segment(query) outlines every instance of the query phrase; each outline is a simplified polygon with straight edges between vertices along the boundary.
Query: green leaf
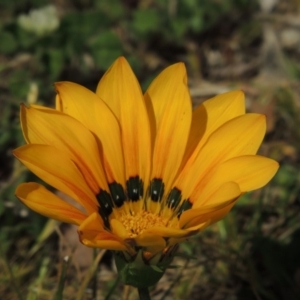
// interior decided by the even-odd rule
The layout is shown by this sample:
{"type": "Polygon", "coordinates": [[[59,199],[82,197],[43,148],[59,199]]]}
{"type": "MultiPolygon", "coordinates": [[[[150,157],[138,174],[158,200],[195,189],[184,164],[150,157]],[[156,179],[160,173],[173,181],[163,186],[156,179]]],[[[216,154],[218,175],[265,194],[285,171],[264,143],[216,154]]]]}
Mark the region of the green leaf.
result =
{"type": "Polygon", "coordinates": [[[133,14],[132,27],[133,29],[139,36],[144,37],[148,37],[149,34],[157,31],[160,30],[162,18],[159,16],[158,11],[157,11],[153,9],[147,9],[143,10],[136,10],[133,14]]]}
{"type": "Polygon", "coordinates": [[[18,27],[17,32],[17,37],[21,47],[26,49],[33,45],[34,45],[35,41],[36,43],[37,38],[36,36],[29,32],[25,30],[20,27],[18,27]]]}
{"type": "Polygon", "coordinates": [[[107,69],[112,63],[116,58],[122,54],[122,47],[118,37],[113,33],[108,31],[101,34],[97,36],[97,38],[90,42],[89,45],[92,54],[97,66],[102,69],[107,69]]]}
{"type": "Polygon", "coordinates": [[[96,1],[96,7],[101,11],[112,21],[116,21],[123,17],[125,12],[124,7],[122,1],[118,0],[111,0],[109,1],[96,1]]]}
{"type": "Polygon", "coordinates": [[[11,75],[8,79],[9,87],[9,89],[12,95],[18,98],[20,98],[25,99],[27,95],[28,91],[30,78],[30,74],[29,70],[23,69],[19,70],[17,70],[13,73],[11,75]]]}
{"type": "Polygon", "coordinates": [[[48,51],[49,61],[49,65],[50,75],[53,80],[56,80],[62,70],[64,66],[64,54],[62,50],[56,49],[51,49],[48,51]]]}
{"type": "Polygon", "coordinates": [[[16,51],[18,45],[14,35],[7,31],[2,31],[4,32],[0,32],[0,39],[1,43],[0,44],[0,53],[9,54],[14,53],[12,52],[16,51]]]}
{"type": "Polygon", "coordinates": [[[186,33],[188,29],[188,24],[185,19],[174,19],[171,23],[171,27],[177,39],[179,39],[183,37],[186,33]]]}
{"type": "Polygon", "coordinates": [[[106,28],[109,26],[109,20],[106,15],[97,10],[93,11],[83,11],[75,13],[70,13],[64,17],[61,23],[61,31],[67,34],[69,40],[70,39],[76,41],[82,44],[86,40],[92,36],[99,33],[99,29],[106,28]]]}

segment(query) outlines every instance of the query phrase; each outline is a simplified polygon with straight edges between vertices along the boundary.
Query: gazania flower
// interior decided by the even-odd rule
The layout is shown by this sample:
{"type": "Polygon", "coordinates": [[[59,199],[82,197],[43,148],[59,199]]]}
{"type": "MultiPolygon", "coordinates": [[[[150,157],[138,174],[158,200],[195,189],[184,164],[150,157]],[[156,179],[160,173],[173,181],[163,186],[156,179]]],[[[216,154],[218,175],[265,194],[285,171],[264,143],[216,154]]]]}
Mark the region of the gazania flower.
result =
{"type": "MultiPolygon", "coordinates": [[[[54,85],[57,91],[56,110],[40,106],[21,107],[21,121],[23,133],[27,144],[15,150],[14,155],[35,174],[51,186],[72,197],[83,209],[78,209],[60,198],[38,183],[23,183],[16,190],[17,197],[30,208],[42,215],[79,226],[78,231],[81,242],[87,246],[114,250],[117,255],[117,265],[125,275],[127,263],[136,266],[138,262],[144,262],[146,266],[157,265],[163,272],[177,244],[224,217],[234,205],[238,198],[246,192],[262,187],[273,177],[278,167],[277,162],[265,157],[256,155],[266,130],[265,116],[258,114],[245,114],[244,94],[239,90],[220,95],[208,100],[192,111],[185,66],[181,63],[170,66],[160,73],[143,95],[137,80],[126,60],[120,57],[100,80],[95,93],[77,84],[69,82],[59,82],[54,85]]],[[[140,273],[133,279],[125,282],[139,286],[140,273]]],[[[149,286],[157,281],[148,279],[149,286]]]]}

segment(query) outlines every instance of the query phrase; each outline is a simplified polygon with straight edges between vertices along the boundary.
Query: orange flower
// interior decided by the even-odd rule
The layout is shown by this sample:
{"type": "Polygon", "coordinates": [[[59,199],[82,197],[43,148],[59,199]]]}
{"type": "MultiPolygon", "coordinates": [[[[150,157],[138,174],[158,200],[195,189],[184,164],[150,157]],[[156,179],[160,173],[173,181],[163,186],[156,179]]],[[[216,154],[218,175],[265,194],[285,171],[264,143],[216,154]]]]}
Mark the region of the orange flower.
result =
{"type": "Polygon", "coordinates": [[[80,239],[86,246],[121,251],[126,260],[133,261],[139,254],[151,264],[155,264],[169,254],[178,243],[224,217],[243,193],[262,187],[273,177],[279,167],[276,161],[256,155],[266,130],[265,116],[258,114],[245,114],[244,94],[239,90],[219,95],[205,102],[193,111],[187,83],[186,69],[182,62],[167,68],[157,76],[144,95],[135,76],[124,57],[117,59],[100,81],[95,93],[75,83],[61,82],[55,84],[57,92],[56,109],[51,109],[40,106],[21,107],[21,121],[23,133],[27,144],[15,150],[14,155],[35,174],[54,188],[70,196],[83,207],[82,211],[65,202],[38,183],[23,183],[16,190],[17,197],[30,208],[45,216],[77,225],[80,239]]]}

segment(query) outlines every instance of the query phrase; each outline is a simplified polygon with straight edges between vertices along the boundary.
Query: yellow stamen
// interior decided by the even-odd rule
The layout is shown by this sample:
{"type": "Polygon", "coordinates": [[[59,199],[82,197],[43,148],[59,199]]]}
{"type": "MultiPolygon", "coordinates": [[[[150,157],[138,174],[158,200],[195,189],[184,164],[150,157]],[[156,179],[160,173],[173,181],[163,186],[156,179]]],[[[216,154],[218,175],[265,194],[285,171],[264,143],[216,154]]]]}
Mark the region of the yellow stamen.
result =
{"type": "Polygon", "coordinates": [[[129,236],[132,238],[136,237],[137,235],[142,233],[149,228],[156,226],[163,227],[167,227],[169,222],[169,220],[158,215],[147,211],[141,211],[137,213],[122,215],[120,219],[121,222],[129,233],[129,236]]]}

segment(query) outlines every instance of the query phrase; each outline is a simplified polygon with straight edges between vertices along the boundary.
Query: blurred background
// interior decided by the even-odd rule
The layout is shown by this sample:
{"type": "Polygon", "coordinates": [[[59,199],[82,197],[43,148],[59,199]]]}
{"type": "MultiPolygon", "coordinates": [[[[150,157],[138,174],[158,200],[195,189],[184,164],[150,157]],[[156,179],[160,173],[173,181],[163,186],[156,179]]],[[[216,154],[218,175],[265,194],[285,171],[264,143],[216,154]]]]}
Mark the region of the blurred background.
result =
{"type": "Polygon", "coordinates": [[[54,106],[54,94],[53,82],[61,80],[73,81],[94,90],[102,74],[118,56],[123,55],[127,58],[145,90],[151,81],[164,67],[182,60],[187,66],[191,95],[195,105],[217,94],[235,89],[242,89],[246,94],[248,112],[266,113],[268,122],[266,139],[259,153],[280,161],[281,168],[270,184],[262,190],[244,196],[227,217],[180,247],[180,253],[194,258],[177,257],[173,264],[181,267],[168,270],[161,281],[152,291],[153,299],[268,300],[289,300],[300,299],[300,210],[299,192],[300,84],[300,0],[294,0],[143,0],[52,0],[28,0],[8,1],[0,0],[0,233],[0,299],[17,300],[54,299],[60,278],[65,280],[64,299],[137,299],[136,290],[116,283],[116,273],[109,253],[81,247],[75,228],[42,217],[28,210],[14,196],[15,187],[21,182],[38,180],[13,157],[11,151],[24,143],[19,122],[19,103],[54,106]],[[66,255],[71,256],[65,276],[63,259],[66,255]]]}

